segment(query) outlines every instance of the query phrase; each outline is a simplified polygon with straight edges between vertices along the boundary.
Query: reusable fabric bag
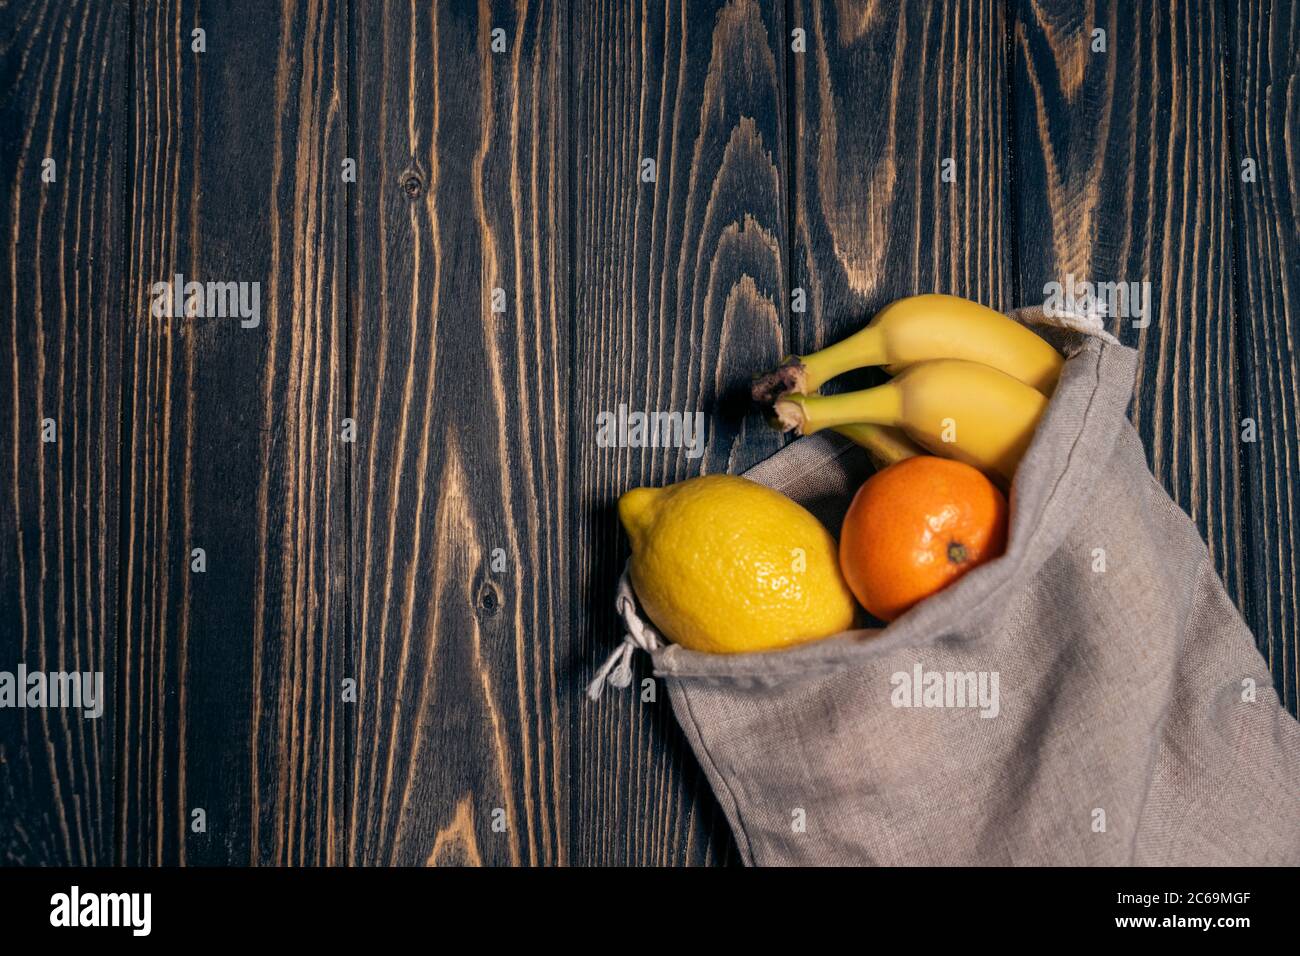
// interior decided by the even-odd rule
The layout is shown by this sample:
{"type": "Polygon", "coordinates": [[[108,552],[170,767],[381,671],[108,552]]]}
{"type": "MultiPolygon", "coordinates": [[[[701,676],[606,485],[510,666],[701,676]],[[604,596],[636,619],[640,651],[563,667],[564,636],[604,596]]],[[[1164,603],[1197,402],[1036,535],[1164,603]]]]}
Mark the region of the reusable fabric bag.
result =
{"type": "MultiPolygon", "coordinates": [[[[1011,489],[1008,550],[882,629],[856,630],[784,651],[715,656],[664,643],[638,608],[625,574],[618,597],[628,641],[597,675],[592,695],[606,682],[627,684],[633,647],[651,650],[655,674],[666,681],[675,713],[725,813],[746,865],[910,864],[949,865],[1239,865],[1300,863],[1300,725],[1282,708],[1250,632],[1226,594],[1195,527],[1149,473],[1140,439],[1126,417],[1136,366],[1136,353],[1112,340],[1070,333],[1056,338],[1070,358],[1011,489]]],[[[872,471],[864,452],[833,434],[801,438],[745,474],[806,506],[836,534],[853,493],[872,471]]]]}

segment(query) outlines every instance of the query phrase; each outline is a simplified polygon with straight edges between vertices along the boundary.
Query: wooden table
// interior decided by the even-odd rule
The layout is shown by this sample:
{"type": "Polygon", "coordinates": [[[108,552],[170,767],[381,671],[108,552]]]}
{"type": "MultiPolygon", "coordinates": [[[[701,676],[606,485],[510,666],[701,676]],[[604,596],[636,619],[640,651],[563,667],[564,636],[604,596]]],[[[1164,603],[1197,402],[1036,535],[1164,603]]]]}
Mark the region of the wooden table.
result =
{"type": "Polygon", "coordinates": [[[9,863],[722,864],[737,860],[724,822],[668,710],[628,692],[588,703],[581,689],[620,635],[610,598],[627,551],[612,505],[625,488],[748,467],[781,445],[738,401],[752,372],[845,335],[891,299],[923,290],[958,293],[1000,308],[1037,301],[1050,280],[1150,281],[1154,318],[1110,327],[1143,354],[1133,411],[1157,478],[1195,519],[1291,710],[1296,711],[1298,483],[1300,16],[1281,0],[1153,2],[656,2],[33,2],[0,7],[7,249],[0,309],[0,666],[105,671],[109,706],[98,721],[55,710],[0,710],[0,861],[9,863]],[[619,407],[706,413],[706,453],[598,447],[595,417],[619,407]],[[188,280],[260,283],[260,321],[152,315],[153,285],[179,273],[188,280]]]}

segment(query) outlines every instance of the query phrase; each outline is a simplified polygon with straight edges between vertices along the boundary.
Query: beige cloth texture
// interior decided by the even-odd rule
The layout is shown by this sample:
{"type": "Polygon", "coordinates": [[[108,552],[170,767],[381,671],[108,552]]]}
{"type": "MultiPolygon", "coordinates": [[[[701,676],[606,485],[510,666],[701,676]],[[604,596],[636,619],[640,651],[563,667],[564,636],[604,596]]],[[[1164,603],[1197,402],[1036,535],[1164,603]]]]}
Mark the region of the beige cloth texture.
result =
{"type": "MultiPolygon", "coordinates": [[[[1250,632],[1222,586],[1195,526],[1151,476],[1139,437],[1127,419],[1137,356],[1120,344],[1069,334],[1062,379],[1015,478],[1010,500],[1010,538],[1006,555],[975,570],[883,629],[854,631],[794,649],[757,654],[707,655],[669,644],[652,651],[655,673],[665,679],[676,715],[730,823],[744,862],[753,865],[1223,865],[1300,864],[1300,726],[1283,708],[1250,632]],[[974,690],[984,681],[985,706],[958,706],[957,685],[974,690]],[[923,706],[939,681],[953,706],[923,706]],[[913,702],[901,697],[904,688],[924,690],[913,702]],[[998,706],[989,706],[995,674],[998,706]]],[[[852,495],[871,470],[864,453],[833,434],[800,439],[746,474],[809,507],[835,534],[852,495]]]]}

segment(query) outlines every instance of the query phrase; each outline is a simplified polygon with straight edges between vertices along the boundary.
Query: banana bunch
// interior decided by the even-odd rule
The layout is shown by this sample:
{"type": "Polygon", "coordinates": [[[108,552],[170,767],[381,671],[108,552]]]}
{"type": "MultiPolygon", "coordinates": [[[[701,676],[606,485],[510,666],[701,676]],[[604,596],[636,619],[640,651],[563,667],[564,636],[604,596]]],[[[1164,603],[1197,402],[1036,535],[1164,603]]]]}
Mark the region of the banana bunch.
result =
{"type": "Polygon", "coordinates": [[[753,382],[754,400],[771,407],[776,425],[808,435],[824,428],[836,429],[867,449],[878,464],[887,464],[926,451],[965,462],[1010,482],[1060,375],[1063,359],[1047,342],[1003,314],[956,296],[929,294],[900,299],[879,312],[869,325],[843,341],[808,356],[795,356],[753,382]],[[864,366],[883,366],[897,377],[876,388],[827,396],[814,394],[825,382],[845,372],[864,366]]]}

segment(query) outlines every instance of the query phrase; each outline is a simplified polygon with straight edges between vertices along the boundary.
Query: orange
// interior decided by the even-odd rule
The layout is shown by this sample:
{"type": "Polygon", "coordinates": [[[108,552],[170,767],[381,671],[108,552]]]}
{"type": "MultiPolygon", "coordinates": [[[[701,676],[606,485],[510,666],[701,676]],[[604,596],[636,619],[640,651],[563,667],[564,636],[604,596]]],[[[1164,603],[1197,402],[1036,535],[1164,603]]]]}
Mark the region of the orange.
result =
{"type": "Polygon", "coordinates": [[[846,582],[864,608],[881,620],[892,621],[920,601],[946,587],[977,566],[1004,553],[1007,533],[1007,502],[1001,491],[980,471],[965,463],[932,456],[916,456],[901,461],[874,474],[859,488],[844,519],[840,539],[840,566],[846,582]]]}

